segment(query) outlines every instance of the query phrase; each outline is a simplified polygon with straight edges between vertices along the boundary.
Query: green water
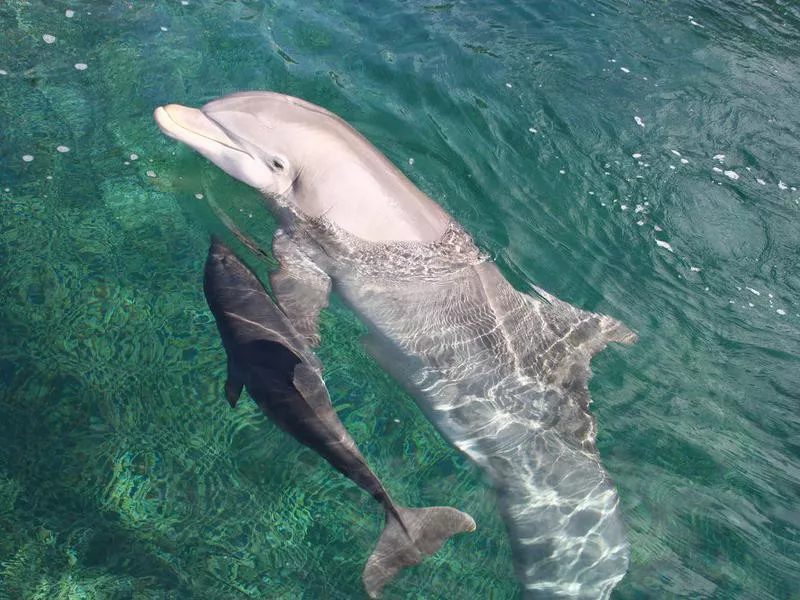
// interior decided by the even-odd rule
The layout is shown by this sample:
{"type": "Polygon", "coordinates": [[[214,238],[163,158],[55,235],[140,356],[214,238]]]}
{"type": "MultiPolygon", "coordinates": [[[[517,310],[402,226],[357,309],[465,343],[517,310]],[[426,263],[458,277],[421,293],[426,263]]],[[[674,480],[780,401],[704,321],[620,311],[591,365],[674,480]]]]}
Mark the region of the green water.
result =
{"type": "MultiPolygon", "coordinates": [[[[520,289],[536,283],[565,300],[621,319],[641,336],[638,345],[610,348],[595,358],[592,391],[602,460],[617,483],[631,544],[631,568],[613,598],[800,599],[800,158],[800,9],[795,1],[530,2],[304,1],[2,1],[0,10],[0,598],[296,599],[361,598],[360,572],[381,528],[381,514],[369,497],[274,427],[247,401],[233,412],[221,397],[225,358],[199,283],[210,231],[223,231],[205,200],[211,197],[266,246],[275,224],[255,194],[156,130],[152,108],[169,101],[194,106],[234,90],[267,89],[294,94],[329,108],[351,122],[467,228],[520,289]]],[[[387,588],[384,598],[518,599],[508,544],[491,490],[473,466],[443,442],[416,406],[359,347],[360,325],[336,300],[321,319],[326,380],[341,418],[394,497],[409,505],[452,504],[474,515],[479,531],[459,537],[387,588]]]]}

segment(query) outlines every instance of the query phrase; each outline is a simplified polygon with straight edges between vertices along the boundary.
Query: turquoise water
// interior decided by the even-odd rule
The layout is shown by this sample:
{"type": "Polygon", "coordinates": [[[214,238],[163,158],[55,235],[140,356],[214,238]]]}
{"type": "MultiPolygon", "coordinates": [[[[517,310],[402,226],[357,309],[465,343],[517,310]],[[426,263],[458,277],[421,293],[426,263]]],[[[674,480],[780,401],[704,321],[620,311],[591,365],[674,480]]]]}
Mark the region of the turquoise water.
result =
{"type": "MultiPolygon", "coordinates": [[[[170,101],[193,106],[241,89],[268,89],[294,94],[331,109],[352,123],[466,227],[520,289],[535,283],[579,307],[614,315],[639,333],[638,345],[609,348],[595,358],[591,387],[602,461],[617,483],[631,544],[631,568],[613,598],[800,598],[800,136],[800,7],[792,2],[427,2],[85,1],[7,0],[0,4],[0,494],[0,598],[361,598],[360,572],[380,530],[381,514],[369,497],[274,427],[247,401],[232,412],[223,399],[224,355],[201,291],[200,277],[210,231],[224,231],[205,201],[212,198],[266,247],[275,225],[256,194],[159,132],[152,119],[153,107],[170,101]]],[[[367,357],[357,341],[364,328],[335,300],[321,320],[326,380],[340,417],[395,498],[408,505],[452,504],[474,515],[479,531],[459,537],[387,588],[384,598],[518,598],[508,544],[490,489],[473,466],[443,442],[412,401],[367,357]]]]}

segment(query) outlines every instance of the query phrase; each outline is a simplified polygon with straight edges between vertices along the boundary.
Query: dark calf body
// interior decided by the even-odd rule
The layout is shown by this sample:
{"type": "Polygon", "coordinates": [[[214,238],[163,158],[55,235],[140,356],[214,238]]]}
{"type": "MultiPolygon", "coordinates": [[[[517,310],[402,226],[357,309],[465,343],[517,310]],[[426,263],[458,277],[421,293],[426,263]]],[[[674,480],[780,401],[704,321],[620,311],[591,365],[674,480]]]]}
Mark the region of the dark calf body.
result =
{"type": "Polygon", "coordinates": [[[212,238],[204,273],[204,293],[217,324],[228,359],[228,378],[225,385],[226,398],[234,408],[244,388],[272,421],[303,444],[313,449],[339,471],[373,496],[386,510],[386,525],[375,550],[367,563],[362,577],[368,594],[376,598],[383,587],[402,567],[419,563],[423,554],[434,554],[447,538],[458,532],[474,530],[475,524],[469,515],[448,507],[409,509],[395,504],[368,465],[334,411],[322,375],[322,365],[305,340],[271,298],[255,274],[218,239],[212,238]]]}

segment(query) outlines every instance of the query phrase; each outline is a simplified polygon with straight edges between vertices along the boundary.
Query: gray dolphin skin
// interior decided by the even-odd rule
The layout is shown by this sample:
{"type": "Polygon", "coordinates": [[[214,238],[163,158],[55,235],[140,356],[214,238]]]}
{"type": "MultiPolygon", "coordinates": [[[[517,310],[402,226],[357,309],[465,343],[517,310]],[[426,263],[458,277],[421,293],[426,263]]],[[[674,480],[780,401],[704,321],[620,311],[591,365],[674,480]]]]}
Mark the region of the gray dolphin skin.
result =
{"type": "Polygon", "coordinates": [[[352,439],[336,415],[321,375],[322,365],[282,311],[274,303],[254,273],[218,238],[213,237],[204,271],[204,293],[215,319],[228,357],[228,376],[225,386],[226,398],[234,408],[244,387],[270,420],[303,444],[313,449],[336,469],[369,493],[385,509],[385,528],[363,571],[362,580],[369,596],[376,599],[383,588],[403,567],[418,564],[424,555],[434,554],[448,538],[456,533],[475,530],[475,523],[469,515],[449,507],[405,508],[394,503],[380,481],[368,466],[352,439]]]}
{"type": "Polygon", "coordinates": [[[369,353],[412,394],[421,408],[447,440],[482,467],[491,480],[509,533],[516,572],[525,598],[607,598],[629,567],[629,547],[615,486],[601,464],[596,446],[596,423],[589,411],[590,358],[610,342],[635,342],[637,336],[614,318],[578,309],[537,288],[538,298],[517,291],[453,218],[412,183],[364,137],[333,113],[297,98],[270,92],[243,92],[217,99],[198,109],[173,104],[157,108],[154,117],[164,134],[183,142],[234,177],[260,190],[281,224],[271,248],[281,267],[270,277],[278,303],[310,345],[319,342],[318,317],[332,288],[370,329],[364,341],[369,353]]]}

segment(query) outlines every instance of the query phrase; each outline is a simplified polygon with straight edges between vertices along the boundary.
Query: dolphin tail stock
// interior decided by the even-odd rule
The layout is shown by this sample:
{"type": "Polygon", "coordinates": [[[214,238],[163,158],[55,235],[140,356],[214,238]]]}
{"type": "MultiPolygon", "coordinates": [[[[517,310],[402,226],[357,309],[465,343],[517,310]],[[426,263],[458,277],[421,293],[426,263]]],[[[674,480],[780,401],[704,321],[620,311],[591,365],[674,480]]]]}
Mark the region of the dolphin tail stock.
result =
{"type": "Polygon", "coordinates": [[[386,522],[382,533],[373,552],[369,558],[362,574],[362,578],[366,591],[371,598],[378,598],[383,588],[404,567],[415,565],[422,561],[423,555],[434,555],[448,538],[458,533],[475,531],[476,526],[474,521],[468,514],[449,507],[406,508],[395,505],[386,510],[386,522]]]}

